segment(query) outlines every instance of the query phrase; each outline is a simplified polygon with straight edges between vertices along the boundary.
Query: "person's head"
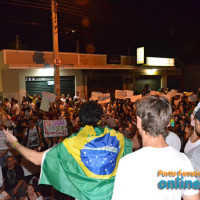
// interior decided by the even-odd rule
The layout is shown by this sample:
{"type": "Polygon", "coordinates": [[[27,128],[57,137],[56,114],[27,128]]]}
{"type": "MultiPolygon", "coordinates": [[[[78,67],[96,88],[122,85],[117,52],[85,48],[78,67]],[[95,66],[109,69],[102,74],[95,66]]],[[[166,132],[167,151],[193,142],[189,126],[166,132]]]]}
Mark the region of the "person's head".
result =
{"type": "Polygon", "coordinates": [[[194,123],[195,131],[197,136],[200,137],[200,102],[195,109],[195,116],[194,114],[195,125],[194,123]]]}
{"type": "Polygon", "coordinates": [[[22,98],[22,101],[26,101],[26,97],[24,95],[22,98]]]}
{"type": "Polygon", "coordinates": [[[4,102],[7,103],[8,102],[8,98],[4,98],[4,102]]]}
{"type": "Polygon", "coordinates": [[[29,195],[34,193],[34,188],[32,184],[27,184],[26,189],[26,193],[29,195]]]}
{"type": "Polygon", "coordinates": [[[147,96],[149,97],[145,97],[138,102],[137,101],[136,108],[137,124],[140,131],[141,131],[141,129],[152,136],[156,137],[160,135],[164,137],[166,137],[168,133],[167,127],[169,125],[172,112],[171,105],[169,101],[165,98],[164,97],[152,96],[147,96]],[[142,123],[140,124],[141,128],[139,128],[139,123],[142,123]]]}
{"type": "Polygon", "coordinates": [[[15,104],[19,103],[17,102],[19,101],[15,99],[13,102],[15,104]]]}
{"type": "Polygon", "coordinates": [[[33,128],[35,124],[33,119],[32,118],[28,120],[28,124],[30,128],[33,128]]]}
{"type": "Polygon", "coordinates": [[[185,128],[185,133],[184,138],[187,139],[191,136],[194,130],[194,126],[192,126],[189,124],[187,124],[185,128]]]}
{"type": "Polygon", "coordinates": [[[21,119],[22,118],[25,116],[25,112],[24,111],[20,111],[19,115],[21,119]]]}
{"type": "Polygon", "coordinates": [[[94,126],[97,125],[101,118],[103,114],[103,110],[100,104],[98,104],[94,101],[91,101],[87,102],[83,104],[82,105],[79,111],[79,115],[80,121],[81,122],[83,126],[88,125],[94,126]]]}
{"type": "Polygon", "coordinates": [[[8,156],[6,159],[6,165],[8,168],[9,169],[13,169],[15,166],[15,160],[13,156],[8,156]]]}

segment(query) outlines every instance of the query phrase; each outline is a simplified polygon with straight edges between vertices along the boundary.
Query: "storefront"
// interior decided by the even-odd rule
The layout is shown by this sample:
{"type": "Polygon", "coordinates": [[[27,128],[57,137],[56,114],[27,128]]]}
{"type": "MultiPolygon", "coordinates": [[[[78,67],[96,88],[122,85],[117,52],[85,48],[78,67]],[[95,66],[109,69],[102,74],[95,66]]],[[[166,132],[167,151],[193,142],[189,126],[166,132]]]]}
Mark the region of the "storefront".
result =
{"type": "MultiPolygon", "coordinates": [[[[44,91],[54,93],[54,77],[52,76],[48,77],[42,76],[44,77],[39,76],[41,77],[25,77],[26,90],[29,95],[40,94],[44,91]]],[[[73,76],[61,76],[60,79],[61,94],[65,94],[65,97],[69,93],[72,98],[75,94],[75,77],[73,76]]]]}
{"type": "MultiPolygon", "coordinates": [[[[61,94],[70,94],[72,97],[77,91],[82,96],[90,97],[92,91],[103,92],[113,92],[117,89],[136,90],[139,94],[143,89],[145,84],[149,84],[149,88],[156,90],[163,87],[166,88],[168,76],[173,77],[181,75],[181,70],[174,67],[166,68],[168,67],[163,67],[156,70],[154,69],[147,69],[146,66],[140,66],[136,65],[136,57],[118,56],[118,63],[108,63],[107,55],[84,54],[72,53],[59,53],[59,56],[62,62],[60,66],[61,94]]],[[[53,53],[51,52],[23,51],[9,50],[2,50],[0,53],[0,91],[3,97],[11,98],[14,97],[20,101],[27,91],[30,95],[39,94],[43,91],[54,92],[54,71],[52,63],[53,63],[53,53]]],[[[170,77],[169,85],[172,82],[170,77]]]]}

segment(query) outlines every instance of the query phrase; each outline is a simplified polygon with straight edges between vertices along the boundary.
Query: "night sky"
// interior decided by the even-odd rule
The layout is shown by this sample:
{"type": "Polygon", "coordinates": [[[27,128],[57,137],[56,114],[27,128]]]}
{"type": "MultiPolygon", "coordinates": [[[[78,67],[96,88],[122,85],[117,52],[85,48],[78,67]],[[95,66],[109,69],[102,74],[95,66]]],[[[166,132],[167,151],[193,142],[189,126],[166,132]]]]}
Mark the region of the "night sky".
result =
{"type": "MultiPolygon", "coordinates": [[[[136,48],[141,46],[145,47],[148,56],[166,57],[177,57],[186,63],[200,63],[200,0],[58,0],[59,46],[59,50],[63,52],[76,52],[77,39],[79,42],[81,53],[111,54],[128,55],[136,55],[136,48]]],[[[16,35],[19,35],[19,49],[31,50],[52,51],[51,17],[50,0],[0,0],[0,49],[16,49],[16,35]]]]}

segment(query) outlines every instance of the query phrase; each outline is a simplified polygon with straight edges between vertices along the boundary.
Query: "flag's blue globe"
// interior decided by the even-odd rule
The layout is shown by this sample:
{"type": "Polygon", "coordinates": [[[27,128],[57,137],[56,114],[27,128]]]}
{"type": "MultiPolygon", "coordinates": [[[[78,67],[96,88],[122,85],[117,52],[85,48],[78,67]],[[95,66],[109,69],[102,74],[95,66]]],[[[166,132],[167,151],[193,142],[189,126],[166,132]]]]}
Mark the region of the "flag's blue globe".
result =
{"type": "Polygon", "coordinates": [[[118,140],[116,136],[111,136],[109,132],[108,134],[105,135],[105,136],[97,138],[91,141],[85,145],[81,151],[81,160],[88,169],[95,174],[100,175],[107,175],[111,174],[114,170],[116,166],[117,157],[120,150],[119,140],[118,140]]]}

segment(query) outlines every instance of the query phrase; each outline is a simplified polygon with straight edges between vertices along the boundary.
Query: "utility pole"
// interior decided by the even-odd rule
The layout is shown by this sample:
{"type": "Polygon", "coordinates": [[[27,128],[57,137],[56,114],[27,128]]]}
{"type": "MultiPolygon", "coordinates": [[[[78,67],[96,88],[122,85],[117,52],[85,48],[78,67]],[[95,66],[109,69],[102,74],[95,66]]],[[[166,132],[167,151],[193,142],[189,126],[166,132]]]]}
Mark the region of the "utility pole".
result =
{"type": "Polygon", "coordinates": [[[19,50],[19,35],[16,35],[16,50],[19,50]]]}
{"type": "Polygon", "coordinates": [[[58,28],[57,11],[57,0],[51,0],[52,19],[52,27],[53,45],[53,51],[54,69],[54,90],[56,95],[60,98],[60,78],[59,67],[60,63],[59,54],[58,37],[58,28]]]}
{"type": "Polygon", "coordinates": [[[78,54],[79,52],[79,42],[77,38],[76,45],[76,50],[78,54]]]}

